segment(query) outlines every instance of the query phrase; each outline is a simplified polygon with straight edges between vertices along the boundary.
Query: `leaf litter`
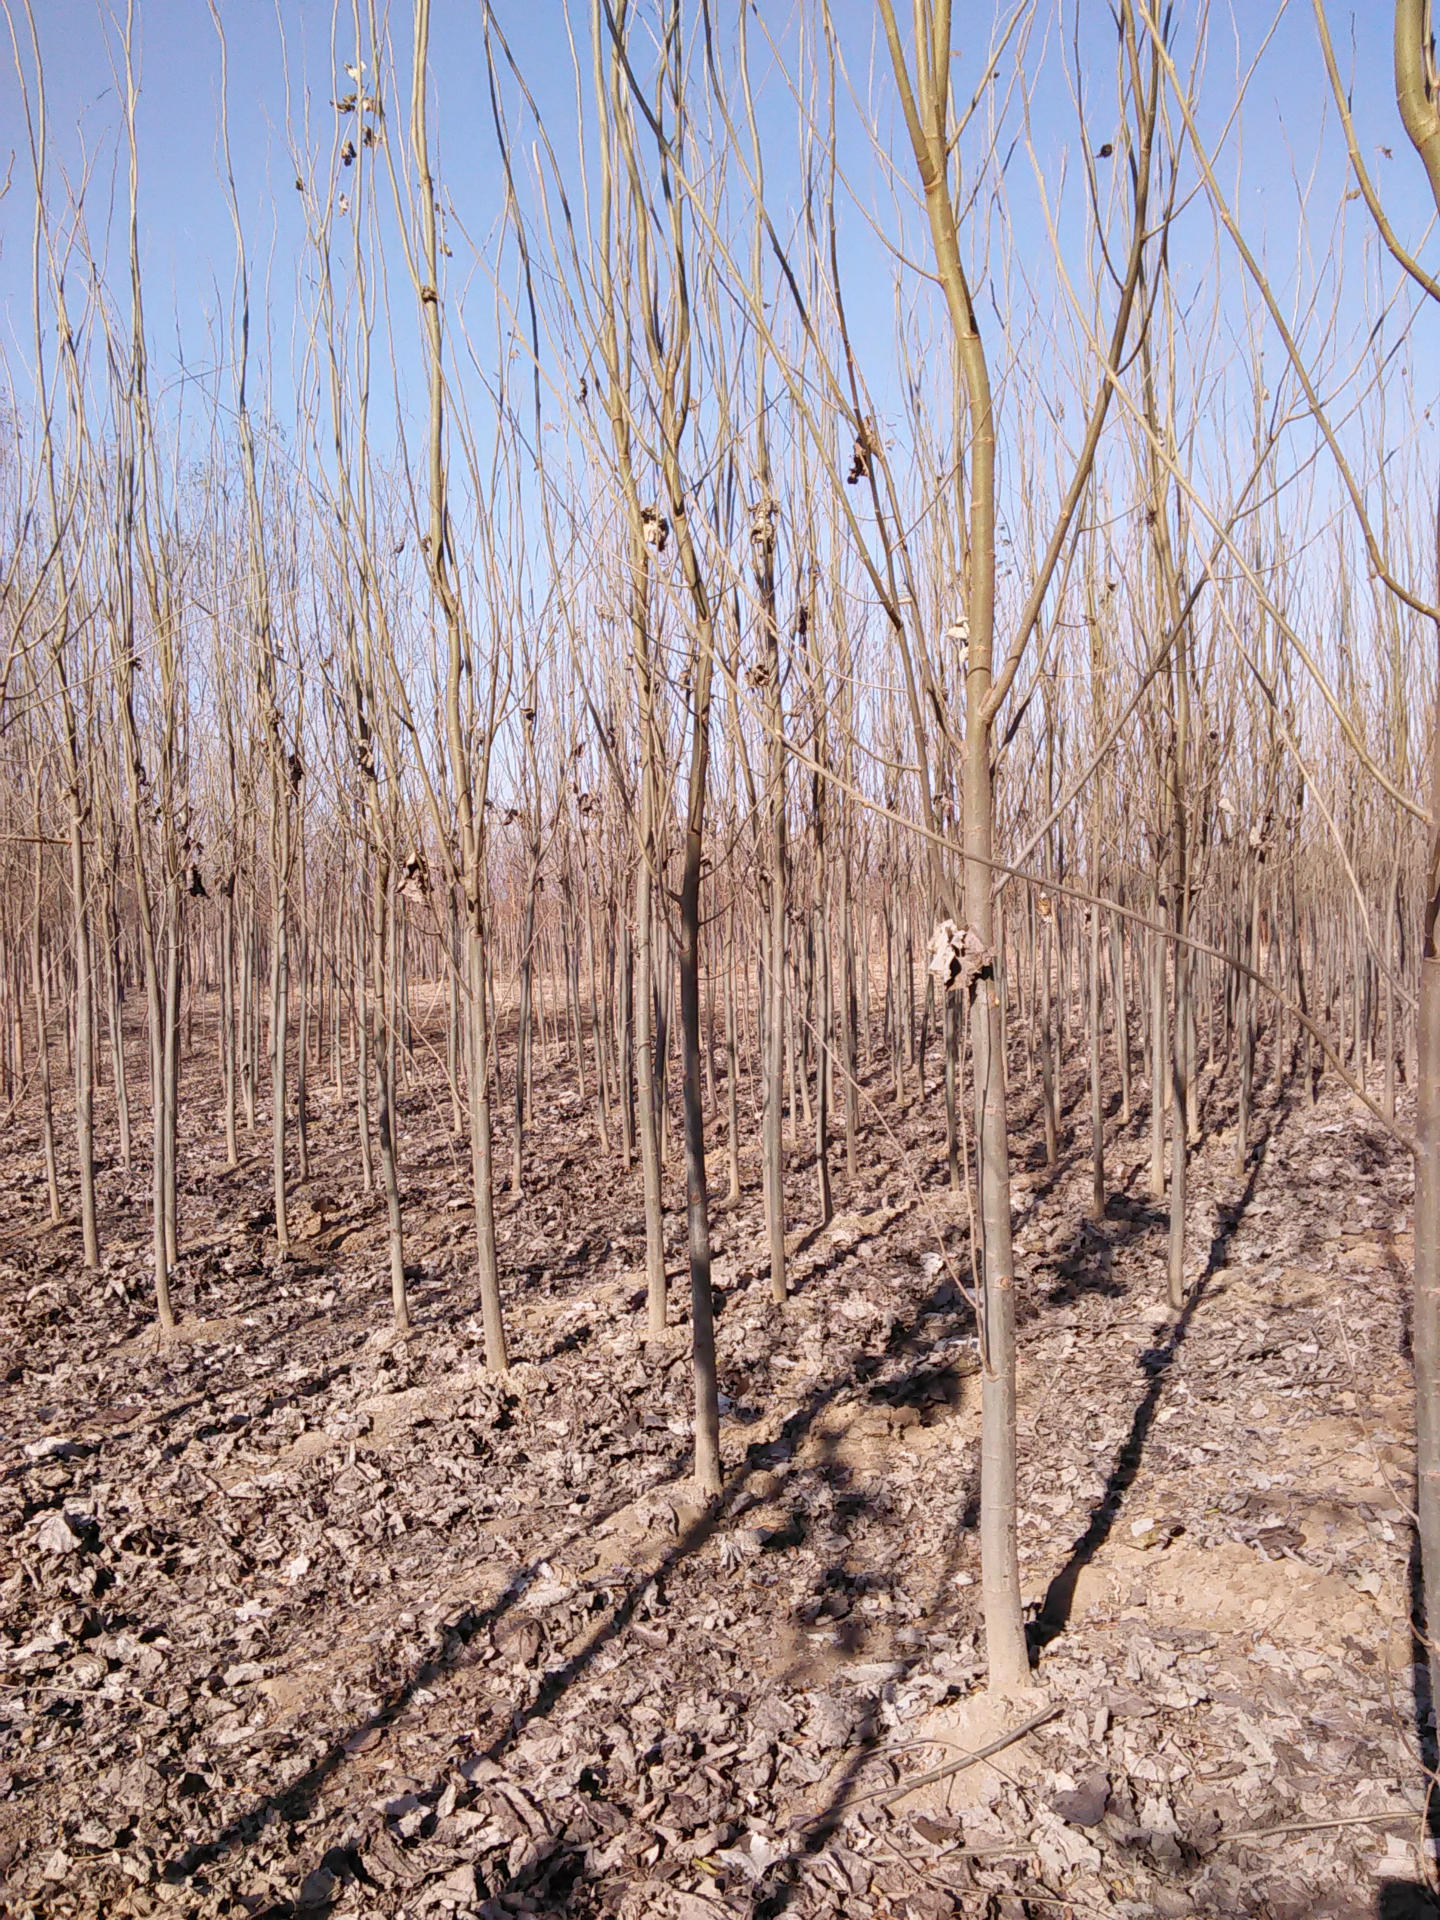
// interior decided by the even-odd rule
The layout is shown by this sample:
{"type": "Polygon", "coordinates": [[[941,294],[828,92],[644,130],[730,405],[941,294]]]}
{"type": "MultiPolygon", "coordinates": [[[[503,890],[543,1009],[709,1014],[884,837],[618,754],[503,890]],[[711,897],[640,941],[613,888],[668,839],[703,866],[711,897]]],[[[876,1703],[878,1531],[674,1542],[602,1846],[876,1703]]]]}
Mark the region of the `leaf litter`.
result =
{"type": "MultiPolygon", "coordinates": [[[[1254,1168],[1239,1176],[1223,1134],[1196,1151],[1190,1303],[1177,1322],[1163,1310],[1164,1222],[1144,1191],[1139,1129],[1110,1144],[1115,1191],[1104,1222],[1087,1224],[1088,1163],[1027,1164],[1021,1112],[1015,1200],[1021,1310],[1021,1562],[1040,1691],[1003,1703],[984,1694],[978,1572],[978,1365],[969,1310],[934,1248],[963,1263],[966,1228],[925,1113],[897,1119],[829,1227],[797,1245],[791,1302],[769,1305],[758,1200],[715,1212],[726,1495],[713,1513],[690,1492],[686,1328],[646,1351],[639,1189],[594,1181],[588,1119],[556,1095],[534,1129],[527,1192],[502,1206],[501,1243],[514,1366],[489,1377],[449,1143],[420,1093],[401,1103],[416,1333],[386,1330],[382,1206],[343,1189],[345,1110],[315,1114],[316,1180],[295,1194],[305,1237],[282,1264],[267,1233],[263,1155],[233,1173],[198,1143],[183,1198],[180,1337],[157,1341],[144,1306],[143,1175],[104,1174],[109,1285],[84,1276],[66,1235],[10,1231],[0,1261],[0,1342],[8,1381],[0,1472],[0,1902],[16,1915],[335,1915],[902,1916],[1051,1914],[1370,1914],[1383,1884],[1428,1911],[1422,1740],[1432,1737],[1409,1617],[1413,1416],[1406,1345],[1410,1170],[1363,1115],[1333,1095],[1278,1108],[1254,1168]],[[1054,1716],[976,1765],[961,1761],[1050,1704],[1054,1716]]],[[[793,1157],[795,1218],[809,1201],[808,1165],[793,1157]]]]}

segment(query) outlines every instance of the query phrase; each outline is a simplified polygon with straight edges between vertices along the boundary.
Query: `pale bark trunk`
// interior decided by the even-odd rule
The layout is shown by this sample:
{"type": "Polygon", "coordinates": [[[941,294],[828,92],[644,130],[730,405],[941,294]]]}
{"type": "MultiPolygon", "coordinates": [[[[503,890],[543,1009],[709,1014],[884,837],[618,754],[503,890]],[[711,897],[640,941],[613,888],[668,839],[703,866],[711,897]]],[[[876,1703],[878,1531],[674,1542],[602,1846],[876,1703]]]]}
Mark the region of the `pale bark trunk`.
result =
{"type": "Polygon", "coordinates": [[[91,1270],[99,1269],[100,1259],[94,1175],[94,1088],[95,1082],[92,943],[87,905],[87,885],[82,819],[78,793],[72,796],[69,843],[76,994],[75,1096],[76,1104],[76,1132],[84,1265],[91,1270]]]}
{"type": "Polygon", "coordinates": [[[508,1369],[508,1353],[500,1298],[493,1204],[493,1169],[486,955],[484,936],[476,915],[472,918],[467,939],[470,998],[468,1074],[472,1145],[472,1178],[476,1219],[477,1267],[487,1368],[494,1372],[508,1369]]]}
{"type": "Polygon", "coordinates": [[[646,1247],[647,1297],[647,1336],[654,1341],[663,1336],[668,1318],[660,1155],[660,1116],[657,1109],[655,1046],[651,1031],[654,1005],[653,976],[653,918],[650,858],[653,841],[648,828],[651,804],[647,779],[646,826],[636,879],[636,979],[635,983],[637,1114],[641,1158],[646,1247]]]}
{"type": "MultiPolygon", "coordinates": [[[[1106,1208],[1106,1195],[1102,1061],[1102,955],[1100,922],[1101,908],[1093,905],[1090,909],[1089,975],[1091,1163],[1092,1173],[1091,1216],[1097,1222],[1104,1219],[1106,1208]]],[[[1098,882],[1093,882],[1094,890],[1098,893],[1098,882]]]]}
{"type": "Polygon", "coordinates": [[[37,778],[37,794],[34,811],[34,875],[29,947],[41,1099],[41,1134],[49,1217],[52,1226],[62,1221],[53,1118],[52,1084],[42,949],[43,865],[44,846],[41,836],[37,778]]]}
{"type": "Polygon", "coordinates": [[[221,899],[220,1008],[220,1043],[227,1166],[233,1169],[238,1165],[236,1043],[234,961],[234,916],[233,893],[228,887],[221,899]]]}
{"type": "Polygon", "coordinates": [[[272,1180],[277,1249],[283,1258],[289,1251],[286,1154],[287,1080],[286,1040],[288,1021],[288,957],[287,930],[283,905],[277,895],[275,920],[272,932],[271,972],[271,1016],[272,1180]]]}
{"type": "Polygon", "coordinates": [[[373,899],[372,983],[375,1024],[374,1048],[377,1076],[377,1123],[383,1188],[387,1214],[387,1240],[394,1325],[399,1334],[409,1333],[411,1322],[406,1287],[403,1226],[395,1139],[393,1022],[390,1006],[394,983],[392,969],[387,967],[393,909],[389,860],[382,851],[376,858],[373,899]]]}

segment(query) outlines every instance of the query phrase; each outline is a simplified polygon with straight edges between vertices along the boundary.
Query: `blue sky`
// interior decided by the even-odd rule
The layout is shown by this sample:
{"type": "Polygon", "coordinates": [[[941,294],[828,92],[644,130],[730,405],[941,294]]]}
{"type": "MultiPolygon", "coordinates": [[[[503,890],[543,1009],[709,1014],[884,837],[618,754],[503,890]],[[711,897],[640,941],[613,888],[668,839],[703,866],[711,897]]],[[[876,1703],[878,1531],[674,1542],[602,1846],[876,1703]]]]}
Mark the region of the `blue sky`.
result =
{"type": "MultiPolygon", "coordinates": [[[[1343,160],[1308,3],[1278,10],[1245,2],[1211,14],[1200,115],[1211,137],[1226,123],[1221,169],[1252,243],[1272,267],[1284,298],[1331,263],[1338,207],[1343,207],[1346,290],[1340,332],[1362,338],[1371,317],[1362,263],[1373,242],[1359,202],[1344,206],[1343,160]],[[1227,122],[1237,82],[1263,44],[1240,119],[1227,122]]],[[[181,357],[190,370],[208,369],[233,280],[233,242],[219,169],[219,43],[204,0],[136,0],[140,71],[141,227],[146,297],[156,375],[172,381],[181,357]]],[[[330,104],[353,46],[346,7],[334,54],[329,0],[221,0],[229,51],[231,137],[258,309],[259,357],[270,361],[278,414],[292,390],[304,229],[287,127],[306,124],[331,164],[336,120],[330,104]]],[[[105,204],[118,187],[117,21],[92,0],[35,0],[49,89],[54,157],[73,170],[90,156],[92,232],[103,236],[105,204]]],[[[498,220],[502,189],[490,121],[479,0],[435,0],[432,47],[437,173],[471,236],[483,249],[498,220]]],[[[1114,42],[1108,7],[1089,1],[1037,16],[1031,125],[1048,193],[1068,179],[1061,217],[1067,248],[1077,249],[1084,231],[1078,164],[1079,134],[1070,93],[1073,34],[1088,95],[1092,145],[1114,130],[1114,42]]],[[[1432,222],[1423,173],[1405,143],[1392,100],[1388,8],[1335,6],[1329,18],[1342,63],[1353,67],[1360,138],[1400,232],[1417,245],[1432,222]]],[[[882,384],[893,358],[895,310],[883,247],[862,216],[868,209],[886,234],[896,231],[891,194],[855,122],[843,155],[857,202],[843,218],[851,315],[863,361],[882,384]]],[[[30,196],[15,70],[7,51],[0,63],[0,129],[15,155],[8,192],[0,205],[0,332],[14,388],[23,400],[29,351],[30,196]]],[[[564,147],[575,113],[563,0],[498,0],[497,13],[551,135],[564,147]]],[[[1041,329],[1055,284],[1029,160],[1014,150],[1006,172],[1011,295],[1037,300],[1041,329]]],[[[1172,258],[1180,291],[1220,301],[1222,324],[1237,333],[1244,327],[1242,278],[1232,259],[1213,277],[1213,222],[1196,201],[1176,228],[1172,258]]],[[[837,0],[834,12],[862,116],[895,138],[893,86],[876,39],[872,0],[837,0]]],[[[770,192],[783,215],[794,112],[773,75],[762,91],[762,118],[771,152],[770,192]]],[[[398,70],[384,86],[391,139],[403,150],[410,9],[390,13],[398,70]]],[[[402,396],[421,387],[403,268],[392,301],[402,396]]],[[[964,31],[973,17],[987,39],[1000,11],[957,9],[957,92],[967,94],[985,41],[964,31]]],[[[766,0],[763,26],[792,51],[805,13],[800,0],[766,0]]],[[[476,288],[484,268],[458,260],[453,270],[476,288]]],[[[123,252],[111,252],[110,282],[123,284],[123,252]]],[[[751,42],[757,76],[767,67],[757,38],[751,42]]],[[[582,42],[586,8],[573,6],[582,42]]]]}
{"type": "MultiPolygon", "coordinates": [[[[186,328],[211,305],[214,277],[228,278],[231,234],[217,175],[218,57],[216,36],[204,0],[137,0],[141,78],[142,208],[146,265],[157,311],[172,305],[186,328]]],[[[232,132],[243,201],[258,251],[273,234],[278,264],[297,241],[299,226],[286,135],[285,48],[296,109],[308,93],[316,125],[325,129],[335,72],[331,62],[332,12],[327,0],[224,0],[221,10],[230,48],[232,132]]],[[[1309,173],[1328,106],[1309,5],[1287,7],[1250,89],[1243,127],[1240,204],[1252,226],[1284,234],[1295,224],[1292,172],[1309,173]]],[[[73,164],[83,144],[105,167],[115,150],[119,106],[112,63],[118,35],[96,0],[36,0],[56,144],[73,164]]],[[[460,200],[494,200],[498,189],[489,130],[478,0],[442,0],[434,8],[435,123],[447,182],[460,200]]],[[[1357,111],[1377,172],[1402,231],[1418,234],[1425,224],[1425,181],[1403,141],[1390,93],[1389,9],[1331,6],[1332,31],[1344,61],[1354,45],[1357,111]]],[[[551,125],[572,113],[562,0],[499,1],[498,16],[551,125]]],[[[1204,99],[1211,125],[1233,94],[1233,72],[1255,50],[1273,17],[1269,7],[1245,3],[1212,13],[1204,99]]],[[[28,188],[20,154],[1,212],[0,293],[11,303],[28,272],[28,188]]],[[[1058,37],[1052,35],[1036,118],[1053,160],[1075,147],[1074,117],[1058,83],[1058,37]]],[[[869,73],[874,11],[868,0],[841,0],[835,12],[852,75],[863,86],[869,73]]],[[[1108,84],[1112,43],[1107,7],[1086,2],[1081,8],[1081,58],[1094,61],[1094,97],[1108,84]]],[[[4,147],[18,150],[22,136],[14,71],[7,51],[0,63],[0,121],[4,147]]],[[[402,58],[408,55],[408,8],[390,15],[402,58]]],[[[1016,205],[1021,245],[1039,238],[1024,200],[1016,205]]],[[[957,73],[972,77],[975,51],[960,32],[957,73]]],[[[786,33],[797,8],[787,0],[766,10],[786,33]]],[[[875,94],[883,112],[889,92],[888,74],[877,68],[875,94]]],[[[1332,163],[1316,189],[1323,198],[1335,183],[1332,163]]]]}

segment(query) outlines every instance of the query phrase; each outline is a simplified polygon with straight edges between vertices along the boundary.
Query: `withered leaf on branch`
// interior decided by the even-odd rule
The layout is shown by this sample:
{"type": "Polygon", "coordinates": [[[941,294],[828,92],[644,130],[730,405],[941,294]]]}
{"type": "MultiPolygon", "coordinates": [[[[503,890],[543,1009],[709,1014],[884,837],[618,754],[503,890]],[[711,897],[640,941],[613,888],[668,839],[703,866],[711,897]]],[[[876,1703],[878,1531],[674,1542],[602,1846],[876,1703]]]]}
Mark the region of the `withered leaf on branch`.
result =
{"type": "Polygon", "coordinates": [[[663,554],[668,542],[670,528],[668,520],[653,505],[641,508],[642,536],[645,544],[658,554],[663,554]]]}
{"type": "Polygon", "coordinates": [[[958,984],[967,990],[993,960],[993,951],[972,929],[959,927],[948,917],[934,927],[929,944],[928,972],[940,987],[958,984]]]}
{"type": "Polygon", "coordinates": [[[868,422],[862,421],[856,431],[850,468],[846,476],[846,485],[854,485],[871,476],[873,456],[878,449],[878,444],[868,422]]]}

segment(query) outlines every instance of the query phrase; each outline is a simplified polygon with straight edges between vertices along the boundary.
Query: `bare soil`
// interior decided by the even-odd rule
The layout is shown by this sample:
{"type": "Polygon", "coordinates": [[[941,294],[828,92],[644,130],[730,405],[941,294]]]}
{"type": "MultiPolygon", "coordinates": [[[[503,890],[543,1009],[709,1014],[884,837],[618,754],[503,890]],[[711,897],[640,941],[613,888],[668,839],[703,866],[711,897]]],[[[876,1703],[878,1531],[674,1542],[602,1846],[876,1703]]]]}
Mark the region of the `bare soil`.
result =
{"type": "Polygon", "coordinates": [[[209,1044],[186,1063],[179,1334],[157,1339],[147,1298],[147,1167],[101,1173],[105,1273],[84,1275],[72,1229],[47,1230],[36,1131],[14,1121],[0,1166],[0,1531],[0,1910],[15,1915],[247,1914],[747,1916],[1148,1915],[1384,1916],[1435,1912],[1422,1750],[1434,1737],[1411,1625],[1410,1164],[1348,1096],[1295,1088],[1262,1115],[1263,1141],[1240,1172],[1218,1089],[1193,1164],[1191,1300],[1177,1323],[1163,1309],[1166,1218],[1146,1190],[1145,1110],[1111,1133],[1109,1214],[1091,1226],[1082,1079],[1070,1084],[1079,1131],[1047,1170],[1022,1071],[1016,1074],[1016,1201],[1022,1313],[1022,1566],[1037,1655],[1035,1691],[1001,1702],[983,1693],[976,1539],[980,1367],[964,1293],[965,1206],[946,1191],[939,1106],[867,1105],[861,1177],[817,1233],[808,1155],[790,1156],[794,1297],[779,1313],[768,1302],[755,1126],[740,1206],[715,1211],[726,1496],[712,1513],[690,1491],[682,1220],[672,1216],[675,1329],[662,1353],[645,1351],[640,1181],[606,1157],[560,1053],[539,1067],[529,1186],[499,1204],[513,1368],[503,1380],[483,1372],[465,1156],[425,1055],[403,1097],[401,1151],[417,1331],[403,1344],[389,1332],[382,1203],[359,1192],[353,1112],[312,1076],[312,1180],[297,1192],[295,1257],[276,1259],[263,1128],[227,1172],[209,1044]],[[985,1760],[916,1784],[1053,1707],[1053,1715],[985,1760]]]}

